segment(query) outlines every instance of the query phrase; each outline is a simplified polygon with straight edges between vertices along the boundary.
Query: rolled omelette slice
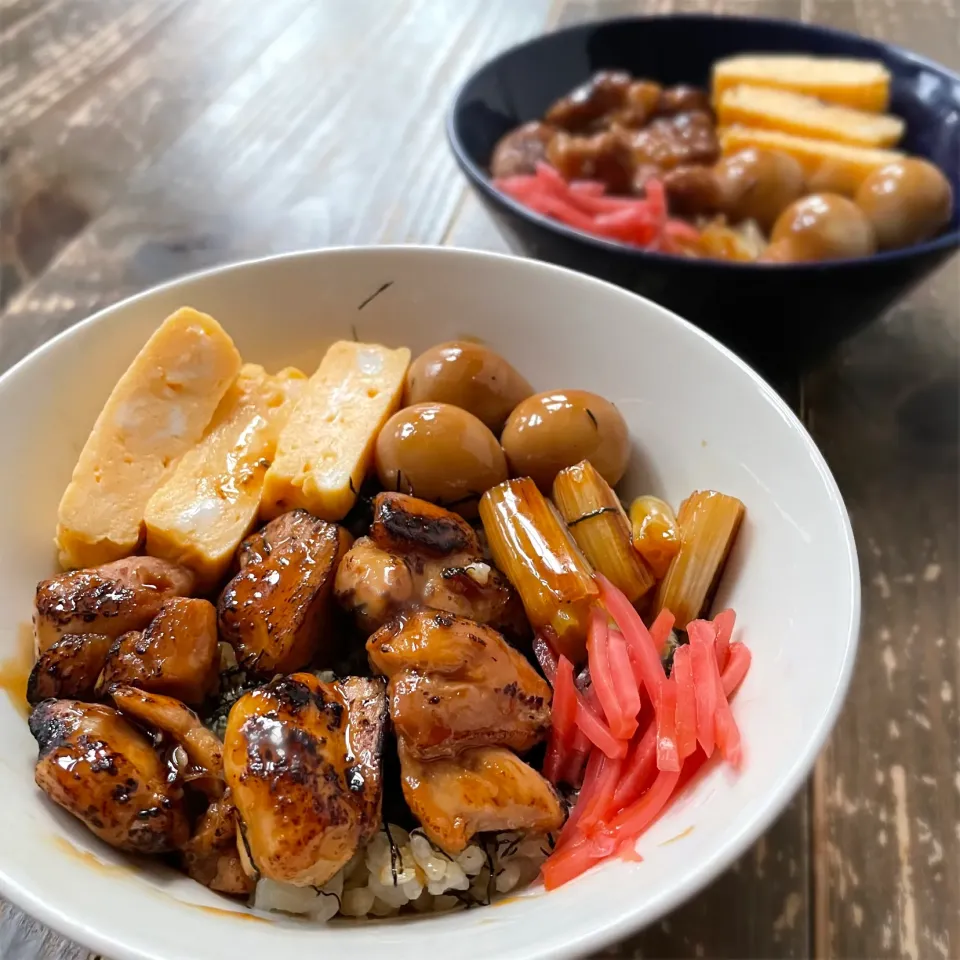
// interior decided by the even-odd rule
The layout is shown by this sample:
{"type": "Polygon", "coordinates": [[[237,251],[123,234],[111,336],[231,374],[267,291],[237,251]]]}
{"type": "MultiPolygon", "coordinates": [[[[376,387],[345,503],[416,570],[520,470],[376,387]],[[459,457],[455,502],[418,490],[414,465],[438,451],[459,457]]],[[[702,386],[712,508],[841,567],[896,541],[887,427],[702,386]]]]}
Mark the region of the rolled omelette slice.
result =
{"type": "Polygon", "coordinates": [[[261,517],[267,521],[295,508],[303,508],[321,520],[340,521],[350,510],[371,464],[374,444],[384,422],[399,408],[410,351],[406,348],[392,349],[376,344],[338,341],[329,348],[320,365],[307,384],[278,441],[275,458],[266,475],[261,503],[261,517]]]}
{"type": "Polygon", "coordinates": [[[212,317],[184,307],[171,315],[155,331],[117,383],[99,415],[81,453],[59,507],[56,539],[64,568],[96,566],[130,555],[141,544],[145,506],[177,460],[200,440],[217,407],[241,368],[241,357],[228,334],[212,317]]]}
{"type": "Polygon", "coordinates": [[[226,574],[238,545],[256,524],[265,474],[274,456],[278,437],[306,382],[305,374],[291,367],[271,376],[261,366],[246,363],[222,400],[200,443],[183,456],[172,473],[151,497],[145,509],[146,553],[176,562],[194,570],[200,590],[213,589],[226,574]]]}

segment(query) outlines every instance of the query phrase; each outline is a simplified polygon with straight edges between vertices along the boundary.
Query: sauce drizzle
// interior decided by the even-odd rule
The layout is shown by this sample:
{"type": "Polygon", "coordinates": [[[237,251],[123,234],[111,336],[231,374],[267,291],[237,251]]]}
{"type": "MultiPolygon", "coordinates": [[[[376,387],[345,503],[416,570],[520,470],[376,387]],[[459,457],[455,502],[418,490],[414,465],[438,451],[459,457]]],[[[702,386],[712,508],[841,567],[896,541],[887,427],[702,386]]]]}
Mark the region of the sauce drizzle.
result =
{"type": "Polygon", "coordinates": [[[31,708],[26,699],[27,682],[35,661],[35,648],[32,624],[20,623],[14,645],[14,653],[10,656],[0,660],[0,689],[6,693],[12,705],[25,717],[29,716],[31,708]]]}

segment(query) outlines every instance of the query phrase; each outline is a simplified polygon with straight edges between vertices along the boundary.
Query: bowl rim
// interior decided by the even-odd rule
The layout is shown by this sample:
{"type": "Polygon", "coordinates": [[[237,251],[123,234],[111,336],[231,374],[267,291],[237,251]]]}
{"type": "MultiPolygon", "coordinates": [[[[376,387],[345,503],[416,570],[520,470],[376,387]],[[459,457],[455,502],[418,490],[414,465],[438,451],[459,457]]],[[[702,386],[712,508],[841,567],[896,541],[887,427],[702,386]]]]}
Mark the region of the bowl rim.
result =
{"type": "MultiPolygon", "coordinates": [[[[522,954],[523,960],[549,960],[578,957],[629,935],[695,896],[761,837],[801,788],[837,721],[851,681],[860,638],[862,593],[858,555],[850,516],[832,472],[803,422],[758,372],[720,341],[670,310],[642,296],[595,277],[539,260],[500,253],[442,246],[401,244],[315,248],[241,260],[187,273],[110,304],[55,335],[0,375],[0,391],[23,368],[42,355],[59,349],[82,329],[104,321],[111,315],[193,280],[228,275],[275,261],[309,260],[320,256],[375,257],[385,253],[418,256],[524,264],[523,268],[549,276],[564,275],[588,286],[601,287],[618,296],[639,300],[717,351],[756,387],[761,399],[773,405],[789,429],[799,435],[824,486],[828,501],[841,525],[845,551],[845,568],[851,587],[846,622],[838,624],[837,632],[844,645],[842,660],[822,715],[809,731],[807,745],[765,797],[753,819],[721,842],[716,851],[673,888],[617,916],[595,921],[572,939],[560,928],[531,952],[522,954]]],[[[108,930],[96,929],[43,898],[42,890],[29,890],[10,877],[0,862],[0,895],[35,919],[89,949],[118,960],[162,960],[154,951],[117,940],[108,930]]]]}
{"type": "MultiPolygon", "coordinates": [[[[473,187],[495,203],[543,228],[554,231],[571,240],[582,242],[602,252],[631,256],[654,263],[684,263],[695,269],[727,268],[746,272],[779,272],[792,273],[805,271],[832,272],[843,268],[907,260],[928,254],[945,253],[960,247],[960,226],[922,243],[865,256],[824,261],[791,263],[765,263],[684,257],[641,248],[590,234],[534,211],[496,188],[487,172],[472,160],[457,131],[457,124],[468,90],[480,73],[493,67],[509,57],[535,47],[553,37],[581,32],[587,29],[622,24],[680,21],[703,23],[745,23],[782,29],[792,29],[799,35],[817,34],[867,44],[898,59],[933,72],[960,88],[960,74],[933,60],[900,46],[832,27],[781,18],[726,14],[677,13],[667,14],[634,15],[586,21],[548,31],[506,48],[474,69],[458,87],[446,115],[445,130],[448,143],[458,165],[473,187]]],[[[954,190],[954,205],[960,204],[960,192],[954,190]]]]}

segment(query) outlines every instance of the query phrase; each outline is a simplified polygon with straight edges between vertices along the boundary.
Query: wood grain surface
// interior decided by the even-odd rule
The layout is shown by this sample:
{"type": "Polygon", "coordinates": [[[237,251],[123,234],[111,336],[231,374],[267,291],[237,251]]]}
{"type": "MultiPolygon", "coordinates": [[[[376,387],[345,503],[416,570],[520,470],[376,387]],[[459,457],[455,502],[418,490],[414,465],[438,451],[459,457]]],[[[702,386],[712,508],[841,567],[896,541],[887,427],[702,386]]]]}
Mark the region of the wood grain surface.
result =
{"type": "MultiPolygon", "coordinates": [[[[955,0],[392,0],[0,0],[0,308],[0,371],[61,330],[107,304],[181,273],[246,256],[319,245],[408,241],[505,250],[490,221],[465,189],[443,142],[442,116],[458,80],[500,48],[551,26],[605,16],[693,9],[802,18],[889,39],[960,69],[960,22],[955,0]]],[[[860,550],[864,590],[864,638],[848,705],[810,784],[754,849],[706,891],[663,921],[603,954],[612,957],[696,957],[951,958],[960,955],[960,722],[960,626],[958,622],[960,267],[956,261],[797,386],[804,417],[833,469],[850,509],[860,550]]],[[[89,955],[0,902],[0,959],[88,960],[89,955]]]]}

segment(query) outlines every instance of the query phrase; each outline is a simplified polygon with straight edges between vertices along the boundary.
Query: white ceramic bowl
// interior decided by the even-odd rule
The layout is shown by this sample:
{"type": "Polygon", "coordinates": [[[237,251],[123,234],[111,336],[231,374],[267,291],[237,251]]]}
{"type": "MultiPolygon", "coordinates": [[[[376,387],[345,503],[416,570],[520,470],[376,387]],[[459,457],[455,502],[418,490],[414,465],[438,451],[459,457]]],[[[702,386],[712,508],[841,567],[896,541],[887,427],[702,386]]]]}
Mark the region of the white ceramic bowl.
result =
{"type": "Polygon", "coordinates": [[[177,281],[106,310],[44,346],[0,379],[0,530],[0,658],[15,658],[21,648],[36,581],[56,571],[52,542],[57,504],[89,429],[115,381],[153,329],[172,310],[186,304],[211,313],[231,332],[245,358],[276,368],[289,364],[312,370],[331,340],[353,336],[419,351],[441,340],[477,336],[507,357],[539,389],[573,387],[594,390],[617,402],[632,430],[634,453],[624,492],[655,491],[674,503],[697,488],[717,488],[744,500],[748,514],[718,600],[737,609],[740,634],[755,654],[752,670],[734,702],[747,757],[742,775],[715,766],[641,841],[642,863],[609,862],[548,896],[540,889],[495,907],[411,920],[317,926],[282,917],[255,922],[234,914],[237,907],[167,868],[136,864],[97,841],[81,824],[55,807],[32,783],[36,749],[22,714],[0,693],[0,798],[0,893],[60,932],[113,960],[213,960],[234,956],[341,956],[419,960],[424,956],[511,960],[577,955],[640,928],[696,892],[756,839],[799,788],[838,713],[854,662],[860,612],[858,566],[848,516],[831,475],[800,422],[761,380],[717,342],[658,306],[602,282],[536,262],[447,249],[393,247],[320,251],[240,264],[177,281]]]}

